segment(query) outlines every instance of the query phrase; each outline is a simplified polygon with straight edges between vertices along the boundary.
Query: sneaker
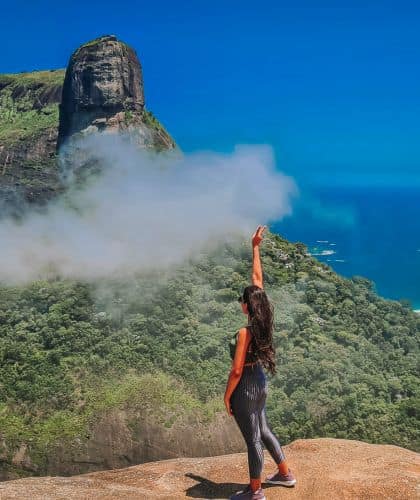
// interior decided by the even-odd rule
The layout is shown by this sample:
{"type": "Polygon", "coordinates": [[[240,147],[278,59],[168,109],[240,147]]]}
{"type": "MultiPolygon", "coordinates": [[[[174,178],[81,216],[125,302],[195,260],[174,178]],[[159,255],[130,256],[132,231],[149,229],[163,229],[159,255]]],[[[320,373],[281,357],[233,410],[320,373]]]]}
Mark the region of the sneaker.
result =
{"type": "Polygon", "coordinates": [[[266,477],[265,482],[271,484],[281,485],[285,486],[290,487],[294,486],[296,484],[296,480],[292,472],[289,467],[287,475],[282,474],[278,471],[270,476],[266,477]]]}
{"type": "Polygon", "coordinates": [[[238,491],[234,495],[230,496],[230,500],[266,500],[266,498],[262,488],[260,488],[254,492],[252,492],[250,485],[249,483],[248,486],[243,490],[238,491]]]}

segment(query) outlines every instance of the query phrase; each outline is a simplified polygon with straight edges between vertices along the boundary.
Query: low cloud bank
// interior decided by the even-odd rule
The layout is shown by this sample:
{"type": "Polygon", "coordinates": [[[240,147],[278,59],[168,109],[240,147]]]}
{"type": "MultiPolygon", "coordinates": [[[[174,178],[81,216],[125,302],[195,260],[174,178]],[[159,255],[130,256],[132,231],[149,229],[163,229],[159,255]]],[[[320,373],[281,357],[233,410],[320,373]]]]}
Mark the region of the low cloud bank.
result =
{"type": "MultiPolygon", "coordinates": [[[[66,195],[52,202],[44,213],[34,212],[28,214],[18,223],[10,219],[0,220],[0,237],[2,256],[0,263],[0,281],[15,284],[56,275],[78,279],[92,279],[109,276],[125,276],[146,269],[166,267],[181,261],[204,248],[229,240],[233,236],[250,236],[257,225],[280,219],[291,212],[292,197],[300,193],[293,179],[276,170],[272,150],[267,146],[238,146],[232,154],[204,152],[183,155],[170,153],[154,154],[137,148],[116,134],[96,134],[84,138],[74,146],[74,165],[67,163],[62,173],[69,185],[66,195]],[[82,189],[76,189],[73,172],[81,158],[92,158],[101,166],[101,174],[82,189]]],[[[72,157],[72,151],[67,151],[67,158],[72,157]]]]}

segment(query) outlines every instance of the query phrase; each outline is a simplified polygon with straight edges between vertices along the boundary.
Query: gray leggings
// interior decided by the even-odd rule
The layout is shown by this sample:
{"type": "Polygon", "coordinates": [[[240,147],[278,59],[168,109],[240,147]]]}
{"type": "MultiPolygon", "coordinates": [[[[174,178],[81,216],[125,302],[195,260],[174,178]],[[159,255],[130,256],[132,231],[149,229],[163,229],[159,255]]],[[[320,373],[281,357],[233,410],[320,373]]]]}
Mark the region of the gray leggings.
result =
{"type": "Polygon", "coordinates": [[[262,445],[263,443],[277,465],[286,458],[278,440],[272,432],[266,420],[265,404],[268,390],[266,377],[262,367],[259,363],[251,366],[244,366],[241,378],[237,386],[231,396],[230,402],[234,417],[239,427],[247,445],[248,453],[248,462],[250,478],[260,478],[262,472],[264,460],[262,445]]]}

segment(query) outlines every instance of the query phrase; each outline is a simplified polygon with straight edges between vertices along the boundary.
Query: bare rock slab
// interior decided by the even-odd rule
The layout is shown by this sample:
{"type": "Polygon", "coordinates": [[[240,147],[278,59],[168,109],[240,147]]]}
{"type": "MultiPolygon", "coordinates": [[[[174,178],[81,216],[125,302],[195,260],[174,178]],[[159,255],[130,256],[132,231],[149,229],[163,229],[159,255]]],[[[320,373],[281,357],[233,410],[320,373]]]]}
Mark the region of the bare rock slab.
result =
{"type": "MultiPolygon", "coordinates": [[[[284,447],[288,462],[297,479],[297,485],[293,488],[263,484],[267,500],[281,499],[310,500],[338,499],[342,500],[391,499],[420,499],[420,454],[394,445],[377,445],[354,440],[327,438],[299,439],[284,447]]],[[[146,499],[150,498],[173,499],[195,498],[208,499],[227,498],[248,482],[247,453],[200,458],[180,458],[146,463],[127,468],[97,472],[71,477],[54,477],[28,478],[0,483],[0,496],[1,500],[14,499],[105,499],[146,499]]],[[[275,471],[275,466],[266,449],[263,478],[269,473],[275,471]]]]}

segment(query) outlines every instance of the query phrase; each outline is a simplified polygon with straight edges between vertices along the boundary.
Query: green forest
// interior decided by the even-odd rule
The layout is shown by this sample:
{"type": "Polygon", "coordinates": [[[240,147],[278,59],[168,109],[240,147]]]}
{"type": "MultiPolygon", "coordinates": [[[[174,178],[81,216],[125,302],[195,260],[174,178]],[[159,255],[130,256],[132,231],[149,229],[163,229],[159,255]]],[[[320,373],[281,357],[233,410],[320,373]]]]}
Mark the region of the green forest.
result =
{"type": "MultiPolygon", "coordinates": [[[[65,280],[56,277],[22,286],[0,286],[0,430],[7,443],[29,442],[32,456],[40,465],[56,442],[75,438],[88,439],[90,425],[100,413],[112,407],[124,407],[140,401],[166,426],[192,412],[203,420],[212,419],[216,412],[225,412],[223,396],[231,364],[227,342],[246,321],[236,300],[243,287],[251,283],[251,242],[235,239],[207,252],[203,251],[176,268],[135,274],[129,279],[106,279],[89,282],[65,280]]],[[[277,374],[268,376],[267,417],[274,431],[285,444],[297,438],[334,437],[393,444],[420,452],[419,420],[420,412],[419,342],[420,316],[413,311],[408,301],[386,300],[376,294],[374,283],[360,275],[346,279],[309,254],[304,243],[292,243],[273,233],[268,233],[261,246],[265,288],[275,308],[275,341],[277,374]]]]}

